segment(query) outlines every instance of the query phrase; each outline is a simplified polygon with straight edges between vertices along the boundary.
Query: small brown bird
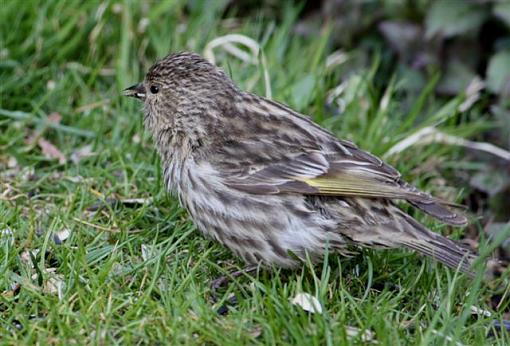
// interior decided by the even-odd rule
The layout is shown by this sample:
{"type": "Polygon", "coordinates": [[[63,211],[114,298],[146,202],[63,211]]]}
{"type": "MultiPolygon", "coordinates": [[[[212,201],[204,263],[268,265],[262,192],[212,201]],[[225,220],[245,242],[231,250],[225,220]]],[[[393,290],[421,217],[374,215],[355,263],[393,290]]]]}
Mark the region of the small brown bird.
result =
{"type": "Polygon", "coordinates": [[[433,217],[451,225],[460,226],[466,223],[465,217],[449,210],[449,204],[421,191],[402,180],[399,172],[376,157],[360,149],[350,142],[338,139],[303,115],[284,105],[239,89],[225,73],[195,53],[182,52],[168,56],[152,65],[143,82],[124,90],[125,95],[134,97],[144,102],[144,124],[152,134],[163,165],[165,183],[168,190],[175,192],[195,223],[202,232],[218,241],[249,263],[294,267],[308,257],[314,260],[320,260],[327,248],[347,256],[355,246],[374,248],[408,248],[435,259],[451,267],[473,275],[471,264],[477,257],[460,244],[431,231],[395,206],[394,200],[403,200],[433,217]]]}

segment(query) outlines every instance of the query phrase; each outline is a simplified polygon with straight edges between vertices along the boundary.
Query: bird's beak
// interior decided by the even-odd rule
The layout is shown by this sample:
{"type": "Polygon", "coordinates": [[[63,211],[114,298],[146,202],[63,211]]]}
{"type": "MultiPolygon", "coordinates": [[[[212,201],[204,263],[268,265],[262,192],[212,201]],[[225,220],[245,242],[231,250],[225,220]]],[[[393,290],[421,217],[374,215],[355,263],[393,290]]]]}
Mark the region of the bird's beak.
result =
{"type": "Polygon", "coordinates": [[[142,100],[144,100],[146,96],[146,92],[143,83],[139,83],[134,85],[123,90],[122,94],[125,96],[133,97],[142,100]]]}

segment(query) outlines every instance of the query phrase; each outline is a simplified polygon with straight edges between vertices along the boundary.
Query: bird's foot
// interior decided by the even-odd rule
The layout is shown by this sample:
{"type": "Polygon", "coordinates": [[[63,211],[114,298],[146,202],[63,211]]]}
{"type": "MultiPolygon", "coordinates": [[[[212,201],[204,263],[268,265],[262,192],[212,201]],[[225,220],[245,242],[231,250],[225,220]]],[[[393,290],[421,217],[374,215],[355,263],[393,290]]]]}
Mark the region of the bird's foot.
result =
{"type": "MultiPolygon", "coordinates": [[[[219,277],[212,281],[210,285],[211,289],[211,295],[212,301],[216,303],[220,300],[217,292],[220,288],[224,287],[232,280],[244,274],[248,274],[253,272],[258,269],[258,265],[251,265],[239,270],[219,277]]],[[[237,305],[237,299],[235,295],[231,295],[217,310],[218,314],[222,315],[226,315],[230,309],[229,306],[233,306],[237,305]]]]}
{"type": "Polygon", "coordinates": [[[248,274],[253,272],[257,270],[258,266],[259,265],[250,265],[240,270],[232,272],[227,275],[223,275],[219,277],[212,281],[210,287],[214,294],[218,289],[227,285],[231,280],[236,278],[244,274],[248,274]]]}

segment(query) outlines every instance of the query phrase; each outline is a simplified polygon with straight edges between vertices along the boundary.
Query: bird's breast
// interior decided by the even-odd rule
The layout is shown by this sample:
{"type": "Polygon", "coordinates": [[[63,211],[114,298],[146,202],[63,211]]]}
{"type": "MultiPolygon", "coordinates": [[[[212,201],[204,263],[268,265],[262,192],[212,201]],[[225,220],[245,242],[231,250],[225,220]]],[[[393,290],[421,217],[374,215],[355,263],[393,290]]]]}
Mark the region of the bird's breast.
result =
{"type": "Polygon", "coordinates": [[[250,263],[262,262],[288,267],[296,264],[295,257],[290,256],[289,251],[305,259],[307,250],[311,255],[322,253],[324,241],[324,227],[331,227],[331,222],[322,219],[319,213],[307,209],[302,196],[294,195],[270,195],[250,194],[230,188],[224,184],[222,175],[206,162],[197,162],[190,159],[177,161],[165,168],[165,175],[168,187],[176,192],[182,205],[186,209],[199,230],[207,236],[216,240],[250,263]]]}

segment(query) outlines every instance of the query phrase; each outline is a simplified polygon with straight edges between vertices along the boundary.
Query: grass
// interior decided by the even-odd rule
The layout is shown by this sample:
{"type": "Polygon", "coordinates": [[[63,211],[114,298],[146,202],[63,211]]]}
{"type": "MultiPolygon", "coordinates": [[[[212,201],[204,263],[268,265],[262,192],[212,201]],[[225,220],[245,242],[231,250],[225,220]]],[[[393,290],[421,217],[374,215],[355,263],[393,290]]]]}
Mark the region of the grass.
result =
{"type": "MultiPolygon", "coordinates": [[[[409,93],[397,73],[388,83],[380,80],[386,57],[381,51],[370,56],[371,66],[356,67],[357,51],[347,52],[348,62],[329,70],[324,63],[331,52],[327,29],[318,37],[300,38],[290,32],[298,11],[288,6],[278,21],[256,16],[238,21],[221,20],[225,1],[208,2],[208,11],[202,11],[199,0],[187,7],[180,1],[144,2],[110,2],[20,1],[5,2],[0,10],[1,39],[0,84],[0,245],[0,344],[141,344],[168,343],[199,344],[365,344],[361,336],[347,336],[348,326],[372,332],[378,344],[509,344],[509,333],[486,338],[494,320],[501,320],[510,303],[506,300],[491,317],[470,315],[472,305],[489,310],[488,301],[504,283],[504,279],[488,284],[461,276],[442,266],[405,251],[367,251],[349,260],[330,254],[322,266],[305,265],[297,271],[265,270],[252,277],[242,276],[219,293],[220,301],[213,302],[209,285],[213,278],[244,266],[219,245],[200,236],[174,198],[163,191],[159,161],[141,122],[140,105],[119,95],[119,91],[143,78],[143,72],[158,58],[174,51],[191,50],[199,52],[214,38],[236,31],[260,42],[267,61],[273,97],[309,115],[335,133],[379,155],[423,126],[436,125],[443,131],[457,136],[474,138],[491,124],[477,107],[463,113],[458,110],[464,95],[443,102],[433,96],[434,77],[420,95],[409,93]],[[68,159],[80,148],[91,146],[92,155],[76,163],[70,160],[63,164],[44,156],[37,144],[37,138],[49,139],[68,159]],[[316,295],[324,309],[323,314],[310,314],[289,302],[299,291],[316,295]],[[345,88],[339,99],[344,111],[340,113],[324,105],[329,91],[344,81],[345,88]],[[87,211],[92,205],[110,198],[121,200],[131,198],[152,199],[146,204],[110,204],[96,212],[87,211]],[[71,236],[61,244],[54,243],[54,234],[68,228],[71,236]],[[228,315],[217,314],[224,303],[229,306],[228,315]],[[227,304],[232,294],[238,298],[238,305],[227,304]],[[59,122],[52,121],[55,111],[63,117],[59,122]],[[16,282],[21,289],[12,291],[16,282]]],[[[464,192],[450,180],[452,169],[463,157],[459,148],[437,144],[412,148],[387,159],[409,180],[425,190],[451,200],[460,200],[464,192]]],[[[242,87],[264,95],[263,69],[258,65],[246,64],[216,48],[217,61],[242,87]]],[[[454,231],[416,213],[417,218],[435,230],[449,235],[454,231]]],[[[230,10],[225,17],[235,17],[237,12],[230,10]]]]}

